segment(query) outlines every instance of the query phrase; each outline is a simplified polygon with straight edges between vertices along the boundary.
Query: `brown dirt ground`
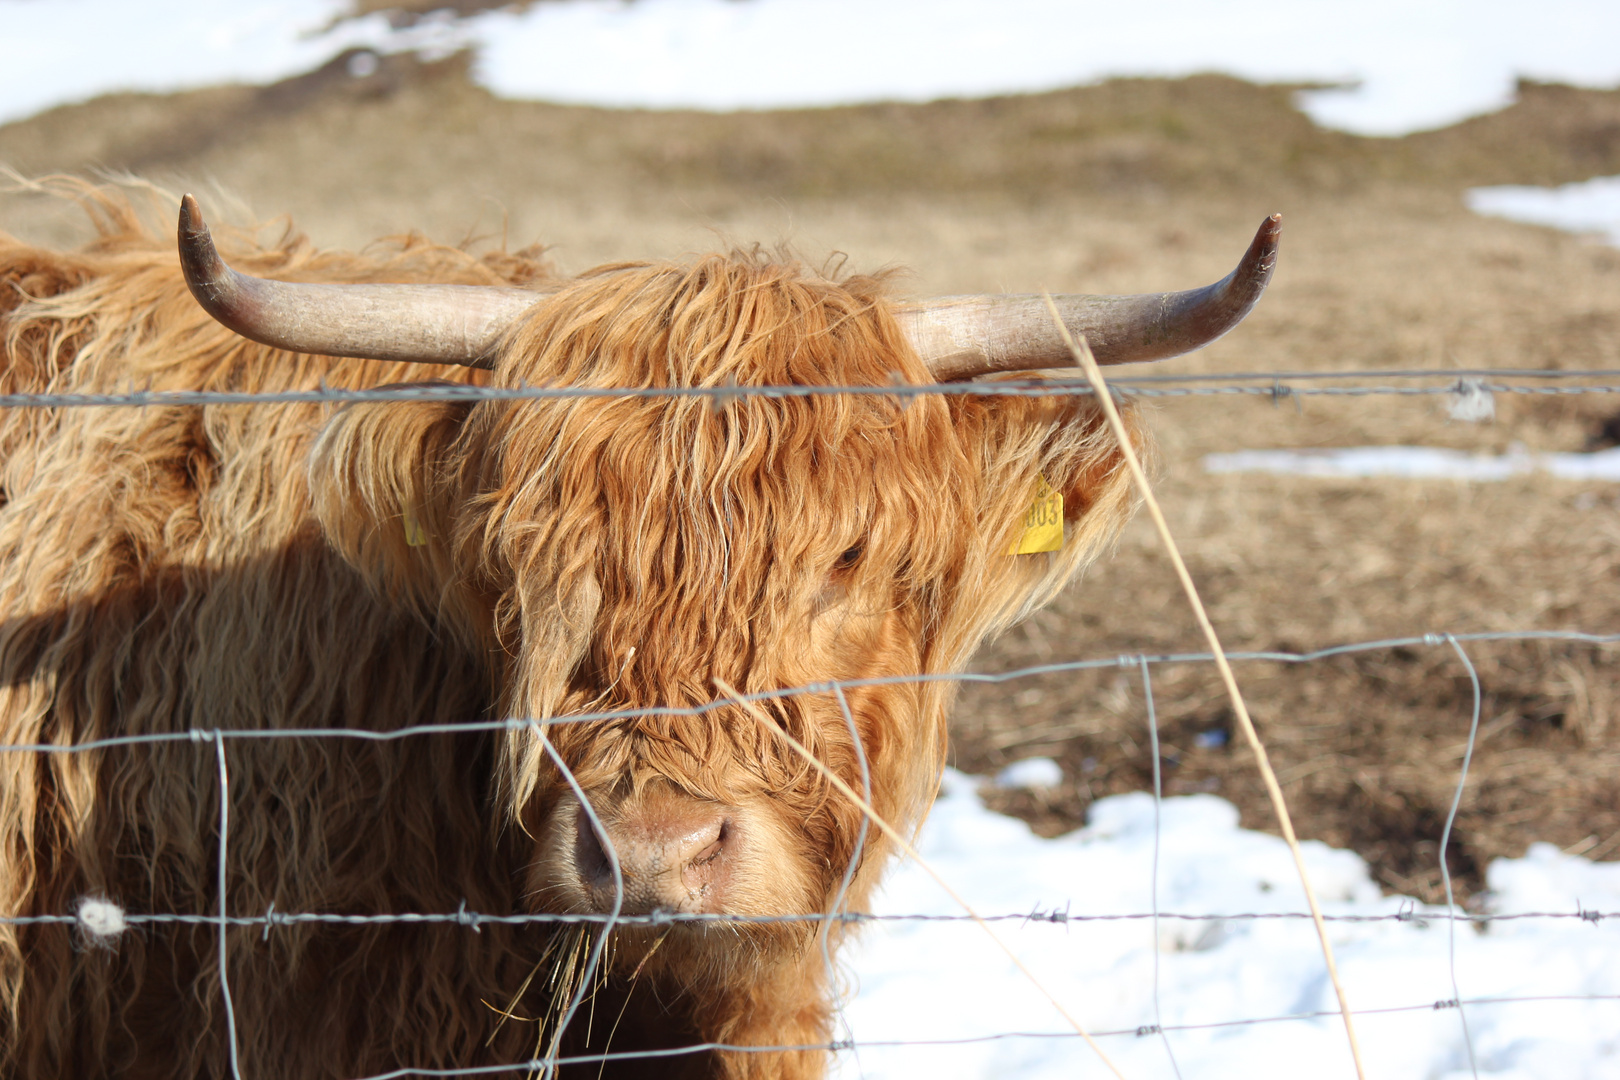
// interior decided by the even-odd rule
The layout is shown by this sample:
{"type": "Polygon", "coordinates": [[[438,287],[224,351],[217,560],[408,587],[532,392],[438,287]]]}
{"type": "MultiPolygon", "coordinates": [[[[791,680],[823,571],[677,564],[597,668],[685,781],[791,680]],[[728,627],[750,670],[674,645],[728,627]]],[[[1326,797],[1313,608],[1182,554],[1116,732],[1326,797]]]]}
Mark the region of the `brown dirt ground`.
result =
{"type": "MultiPolygon", "coordinates": [[[[498,101],[469,84],[464,57],[429,65],[395,56],[367,78],[351,78],[342,59],[277,86],[109,97],[0,128],[0,160],[22,173],[132,171],[173,189],[194,185],[226,217],[286,214],[323,245],[349,247],[413,228],[444,239],[519,246],[543,239],[564,268],[703,250],[734,241],[788,242],[814,262],[841,251],[855,268],[908,265],[916,294],[998,290],[1131,291],[1202,284],[1226,273],[1264,213],[1285,213],[1284,255],[1273,289],[1243,329],[1202,353],[1160,365],[1167,372],[1398,367],[1620,368],[1620,252],[1584,239],[1471,216],[1460,195],[1471,184],[1561,182],[1620,172],[1620,94],[1524,83],[1516,106],[1448,129],[1391,140],[1320,131],[1291,106],[1290,90],[1213,77],[1122,81],[1050,94],[920,105],[718,115],[597,110],[498,101]]],[[[1432,399],[1181,399],[1152,406],[1161,443],[1159,494],[1228,648],[1291,649],[1426,632],[1620,627],[1620,497],[1612,486],[1533,478],[1497,484],[1204,475],[1200,455],[1237,448],[1417,442],[1471,449],[1585,449],[1601,438],[1620,401],[1595,396],[1501,400],[1494,425],[1453,424],[1432,399]]],[[[1246,663],[1238,672],[1303,834],[1362,852],[1386,886],[1431,899],[1437,897],[1436,841],[1459,765],[1472,696],[1462,668],[1447,648],[1420,647],[1291,667],[1246,663]]],[[[1487,861],[1543,839],[1599,858],[1620,859],[1620,722],[1615,722],[1616,652],[1559,645],[1473,646],[1485,688],[1482,739],[1458,824],[1452,866],[1473,890],[1487,861]]],[[[995,795],[1046,833],[1074,827],[1092,798],[1145,786],[1151,764],[1135,674],[1111,670],[965,689],[955,725],[955,764],[979,772],[1034,753],[1058,757],[1070,779],[1051,796],[995,795]]],[[[1157,542],[1140,521],[1081,585],[980,657],[981,670],[1145,651],[1196,650],[1200,642],[1157,542]]],[[[1274,826],[1247,750],[1199,747],[1195,735],[1228,726],[1231,716],[1207,666],[1157,669],[1168,791],[1215,791],[1238,804],[1249,827],[1274,826]]],[[[26,238],[68,244],[84,232],[72,213],[34,194],[0,194],[0,225],[26,238]]]]}

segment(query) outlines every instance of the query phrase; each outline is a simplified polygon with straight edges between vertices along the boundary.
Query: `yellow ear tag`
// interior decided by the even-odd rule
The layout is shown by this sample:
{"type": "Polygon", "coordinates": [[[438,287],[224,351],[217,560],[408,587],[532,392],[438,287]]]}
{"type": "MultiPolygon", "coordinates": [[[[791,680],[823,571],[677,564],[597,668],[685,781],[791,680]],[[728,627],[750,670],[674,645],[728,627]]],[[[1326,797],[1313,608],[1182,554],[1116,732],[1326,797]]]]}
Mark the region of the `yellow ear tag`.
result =
{"type": "Polygon", "coordinates": [[[1008,550],[1008,555],[1027,554],[1061,550],[1064,541],[1063,518],[1063,499],[1061,493],[1052,489],[1044,477],[1038,474],[1034,498],[1024,516],[1022,531],[1008,550]]]}
{"type": "Polygon", "coordinates": [[[428,542],[428,536],[425,527],[408,510],[404,515],[404,526],[407,545],[411,547],[425,546],[428,542]]]}

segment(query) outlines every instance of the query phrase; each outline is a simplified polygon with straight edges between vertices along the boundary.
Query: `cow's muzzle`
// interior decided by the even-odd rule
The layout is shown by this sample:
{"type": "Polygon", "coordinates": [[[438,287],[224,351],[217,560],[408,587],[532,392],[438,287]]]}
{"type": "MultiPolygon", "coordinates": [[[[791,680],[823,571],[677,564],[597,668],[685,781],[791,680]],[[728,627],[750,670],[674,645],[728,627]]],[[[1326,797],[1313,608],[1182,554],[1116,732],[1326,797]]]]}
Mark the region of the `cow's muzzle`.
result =
{"type": "Polygon", "coordinates": [[[580,897],[594,913],[612,912],[621,885],[620,913],[630,916],[658,913],[724,913],[738,858],[747,841],[744,826],[730,807],[669,792],[622,799],[592,799],[595,819],[576,804],[570,871],[580,897]]]}

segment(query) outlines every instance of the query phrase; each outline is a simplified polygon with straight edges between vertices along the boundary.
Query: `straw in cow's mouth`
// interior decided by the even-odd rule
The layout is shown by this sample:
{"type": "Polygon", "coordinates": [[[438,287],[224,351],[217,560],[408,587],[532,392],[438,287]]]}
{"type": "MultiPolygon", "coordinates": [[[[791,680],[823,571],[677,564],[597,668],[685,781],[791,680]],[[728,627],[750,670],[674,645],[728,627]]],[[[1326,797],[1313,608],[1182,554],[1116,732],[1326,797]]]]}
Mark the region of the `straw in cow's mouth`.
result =
{"type": "MultiPolygon", "coordinates": [[[[613,964],[616,941],[610,935],[595,971],[589,971],[589,961],[598,928],[587,925],[573,925],[565,928],[552,939],[503,1009],[484,999],[485,1006],[500,1016],[484,1045],[491,1047],[507,1020],[537,1024],[534,1056],[537,1061],[555,1055],[563,1031],[561,1026],[576,996],[586,1011],[584,1045],[589,1046],[594,1026],[594,1011],[597,994],[606,986],[613,964]],[[518,1005],[543,970],[549,998],[542,1015],[531,1017],[517,1015],[518,1005]],[[595,982],[581,994],[588,976],[595,982]]],[[[628,1007],[630,994],[648,962],[672,932],[672,927],[655,939],[629,976],[626,997],[609,1029],[602,1051],[606,1054],[628,1007]]]]}

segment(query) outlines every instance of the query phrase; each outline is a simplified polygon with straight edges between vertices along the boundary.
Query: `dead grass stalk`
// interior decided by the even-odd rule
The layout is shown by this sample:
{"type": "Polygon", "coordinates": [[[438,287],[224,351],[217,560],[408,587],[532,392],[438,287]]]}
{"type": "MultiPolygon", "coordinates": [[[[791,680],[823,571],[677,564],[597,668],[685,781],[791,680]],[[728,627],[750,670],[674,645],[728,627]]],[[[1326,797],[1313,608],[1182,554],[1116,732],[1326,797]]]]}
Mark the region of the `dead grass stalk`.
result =
{"type": "Polygon", "coordinates": [[[1049,295],[1045,296],[1052,318],[1075,360],[1091,382],[1147,510],[1152,519],[1209,646],[1245,739],[1255,756],[1282,831],[1293,858],[1319,938],[1328,972],[1340,1006],[1358,1078],[1366,1080],[1350,1004],[1337,972],[1333,951],[1280,785],[1256,731],[1218,637],[1156,499],[1101,372],[1086,342],[1073,339],[1049,295]]]}

